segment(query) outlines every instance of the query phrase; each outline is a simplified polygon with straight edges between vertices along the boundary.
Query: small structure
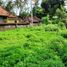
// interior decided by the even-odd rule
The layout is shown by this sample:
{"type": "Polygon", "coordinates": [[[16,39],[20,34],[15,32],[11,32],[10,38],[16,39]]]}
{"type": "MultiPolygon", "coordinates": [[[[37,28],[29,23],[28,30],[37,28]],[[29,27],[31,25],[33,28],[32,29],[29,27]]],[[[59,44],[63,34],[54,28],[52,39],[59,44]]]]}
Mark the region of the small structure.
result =
{"type": "Polygon", "coordinates": [[[1,6],[0,7],[0,24],[9,23],[15,23],[16,17],[17,16],[15,16],[11,13],[6,10],[1,6]]]}

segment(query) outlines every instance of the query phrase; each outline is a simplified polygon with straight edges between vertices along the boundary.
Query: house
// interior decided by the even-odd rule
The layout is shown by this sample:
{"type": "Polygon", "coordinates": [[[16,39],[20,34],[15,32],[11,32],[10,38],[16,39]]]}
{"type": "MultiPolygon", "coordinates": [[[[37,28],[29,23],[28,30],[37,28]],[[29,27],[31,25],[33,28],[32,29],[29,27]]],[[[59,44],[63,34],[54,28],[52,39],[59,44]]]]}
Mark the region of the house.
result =
{"type": "Polygon", "coordinates": [[[6,10],[1,6],[0,7],[0,24],[7,23],[15,23],[16,17],[17,16],[15,16],[11,13],[6,10]]]}
{"type": "Polygon", "coordinates": [[[32,17],[32,19],[29,15],[28,17],[18,17],[21,18],[24,23],[31,23],[33,20],[34,25],[36,23],[38,23],[42,20],[41,19],[35,16],[32,17]]]}
{"type": "Polygon", "coordinates": [[[35,25],[36,24],[40,23],[41,19],[36,16],[32,16],[34,17],[28,17],[28,20],[31,24],[32,21],[35,25]]]}

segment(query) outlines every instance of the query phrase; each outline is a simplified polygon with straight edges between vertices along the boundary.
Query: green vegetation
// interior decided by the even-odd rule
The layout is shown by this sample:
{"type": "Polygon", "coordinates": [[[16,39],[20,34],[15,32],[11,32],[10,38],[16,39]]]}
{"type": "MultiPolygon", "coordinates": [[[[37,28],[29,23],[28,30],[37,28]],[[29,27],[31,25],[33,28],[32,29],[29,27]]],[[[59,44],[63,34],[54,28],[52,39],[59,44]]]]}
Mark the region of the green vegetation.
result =
{"type": "MultiPolygon", "coordinates": [[[[1,32],[0,33],[0,67],[67,67],[67,28],[66,30],[67,26],[67,13],[65,9],[64,8],[64,0],[42,0],[41,6],[38,5],[39,1],[40,0],[36,0],[35,5],[32,10],[33,10],[32,12],[33,16],[35,16],[41,19],[42,21],[42,25],[34,27],[20,28],[19,28],[12,30],[1,32]]],[[[5,6],[3,3],[4,1],[2,0],[0,2],[1,7],[3,5],[5,9],[11,12],[15,12],[13,10],[15,7],[19,9],[20,9],[19,14],[20,18],[21,17],[31,16],[26,12],[30,12],[27,6],[27,8],[24,7],[28,5],[28,3],[26,3],[30,0],[24,0],[24,2],[21,1],[23,0],[18,0],[12,1],[14,0],[8,1],[6,1],[7,3],[5,6]]]]}
{"type": "Polygon", "coordinates": [[[48,27],[50,28],[48,24],[48,26],[44,25],[40,25],[40,26],[25,28],[18,28],[14,30],[4,31],[6,32],[0,32],[0,67],[67,67],[67,33],[66,35],[67,31],[67,30],[58,30],[59,26],[58,28],[55,29],[57,30],[52,30],[52,28],[55,28],[53,25],[51,29],[51,30],[46,31],[47,26],[48,27]]]}

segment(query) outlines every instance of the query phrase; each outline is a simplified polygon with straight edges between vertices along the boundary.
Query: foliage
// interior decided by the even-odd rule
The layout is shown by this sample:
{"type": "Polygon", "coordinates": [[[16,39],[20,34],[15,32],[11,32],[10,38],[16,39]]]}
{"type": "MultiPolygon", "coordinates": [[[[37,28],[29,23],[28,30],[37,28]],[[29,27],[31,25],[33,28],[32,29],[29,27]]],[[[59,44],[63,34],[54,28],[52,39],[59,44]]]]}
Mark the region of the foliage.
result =
{"type": "Polygon", "coordinates": [[[25,12],[29,11],[28,8],[29,10],[28,5],[28,0],[15,0],[14,2],[14,6],[19,9],[19,14],[23,12],[24,10],[25,12]],[[27,7],[26,8],[26,6],[27,6],[27,7]]]}
{"type": "Polygon", "coordinates": [[[67,30],[64,30],[60,32],[61,36],[64,36],[62,37],[67,38],[67,30]]]}
{"type": "Polygon", "coordinates": [[[3,2],[4,1],[0,0],[0,6],[2,6],[3,2]]]}
{"type": "Polygon", "coordinates": [[[31,15],[27,12],[23,12],[18,15],[23,18],[24,17],[30,16],[31,15]]]}
{"type": "Polygon", "coordinates": [[[9,1],[5,7],[5,8],[7,11],[11,11],[14,7],[14,3],[13,5],[12,1],[9,1]]]}
{"type": "Polygon", "coordinates": [[[33,8],[33,15],[38,17],[41,18],[43,17],[44,13],[42,7],[39,7],[37,6],[33,8]]]}
{"type": "Polygon", "coordinates": [[[63,7],[61,8],[63,9],[58,9],[56,10],[56,14],[54,15],[58,16],[58,19],[62,22],[66,23],[67,22],[66,17],[67,19],[67,14],[63,7]]]}
{"type": "MultiPolygon", "coordinates": [[[[0,0],[0,5],[2,6],[7,10],[14,13],[15,12],[17,12],[16,8],[17,9],[19,9],[19,13],[23,11],[23,7],[24,9],[26,5],[27,7],[28,2],[27,4],[28,0],[0,0]]],[[[17,16],[17,13],[16,14],[17,16]]]]}
{"type": "Polygon", "coordinates": [[[48,30],[48,32],[43,29],[45,29],[43,25],[41,26],[32,27],[24,28],[18,28],[13,30],[9,30],[4,32],[0,32],[0,67],[66,67],[67,63],[66,57],[67,55],[67,44],[66,46],[67,42],[66,39],[63,38],[63,36],[61,36],[61,32],[59,30],[57,33],[58,28],[54,25],[50,24],[46,26],[46,27],[48,26],[49,28],[49,25],[51,30],[48,30]],[[54,30],[52,29],[55,28],[54,30]]]}
{"type": "Polygon", "coordinates": [[[44,17],[42,17],[42,23],[47,25],[48,24],[52,23],[51,22],[51,20],[49,20],[49,15],[48,15],[44,17]]]}
{"type": "Polygon", "coordinates": [[[63,22],[59,22],[58,24],[59,28],[63,30],[64,29],[66,29],[66,27],[64,23],[63,22]]]}
{"type": "Polygon", "coordinates": [[[44,12],[48,14],[48,12],[50,16],[53,16],[55,13],[57,8],[61,8],[61,4],[62,6],[64,4],[64,0],[59,1],[61,0],[43,0],[42,3],[42,5],[41,5],[44,10],[44,12]]]}
{"type": "Polygon", "coordinates": [[[56,25],[50,24],[49,24],[45,26],[45,31],[59,31],[59,27],[55,24],[56,25]]]}
{"type": "Polygon", "coordinates": [[[67,44],[65,44],[63,49],[63,53],[62,60],[66,67],[67,65],[67,44]]]}

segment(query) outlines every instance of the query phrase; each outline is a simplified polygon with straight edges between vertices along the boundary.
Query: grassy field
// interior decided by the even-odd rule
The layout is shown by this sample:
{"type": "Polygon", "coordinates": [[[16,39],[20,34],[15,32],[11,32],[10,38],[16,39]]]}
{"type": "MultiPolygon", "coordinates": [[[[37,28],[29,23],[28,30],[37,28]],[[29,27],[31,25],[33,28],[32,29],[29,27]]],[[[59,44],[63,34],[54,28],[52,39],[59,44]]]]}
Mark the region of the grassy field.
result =
{"type": "Polygon", "coordinates": [[[38,26],[34,27],[24,28],[19,28],[12,30],[11,30],[0,32],[0,67],[67,67],[67,30],[57,30],[57,32],[54,28],[54,30],[44,30],[47,29],[43,26],[38,26]]]}

